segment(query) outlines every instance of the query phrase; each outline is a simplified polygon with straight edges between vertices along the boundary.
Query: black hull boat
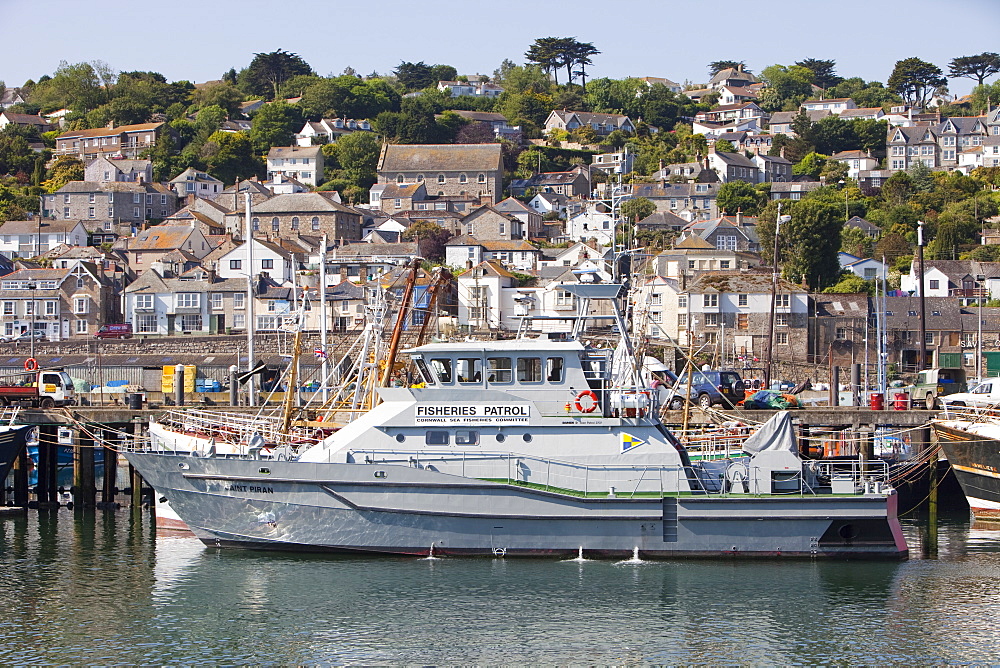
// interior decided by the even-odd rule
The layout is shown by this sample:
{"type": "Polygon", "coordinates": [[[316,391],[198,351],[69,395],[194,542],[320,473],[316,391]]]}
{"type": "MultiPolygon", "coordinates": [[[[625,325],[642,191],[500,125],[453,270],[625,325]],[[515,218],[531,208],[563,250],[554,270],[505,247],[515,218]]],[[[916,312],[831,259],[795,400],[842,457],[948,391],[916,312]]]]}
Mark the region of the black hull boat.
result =
{"type": "Polygon", "coordinates": [[[25,449],[29,433],[33,427],[29,425],[0,428],[0,485],[5,481],[16,459],[25,449]]]}
{"type": "Polygon", "coordinates": [[[1000,520],[1000,420],[988,416],[978,415],[965,418],[937,420],[933,425],[935,437],[947,457],[951,467],[962,488],[971,510],[977,518],[995,521],[1000,520]]]}

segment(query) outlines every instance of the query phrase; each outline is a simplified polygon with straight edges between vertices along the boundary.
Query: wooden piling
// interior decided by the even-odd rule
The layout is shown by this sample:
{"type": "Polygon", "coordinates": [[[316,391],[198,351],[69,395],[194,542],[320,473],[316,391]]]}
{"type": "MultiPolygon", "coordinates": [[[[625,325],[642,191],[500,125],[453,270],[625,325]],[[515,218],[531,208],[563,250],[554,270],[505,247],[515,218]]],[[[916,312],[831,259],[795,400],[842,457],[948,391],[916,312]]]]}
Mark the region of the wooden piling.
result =
{"type": "MultiPolygon", "coordinates": [[[[114,507],[116,486],[117,482],[117,453],[112,447],[103,446],[104,462],[104,473],[102,493],[102,503],[104,507],[114,507]]],[[[102,441],[107,444],[106,432],[102,429],[102,441]]]]}
{"type": "Polygon", "coordinates": [[[93,439],[83,431],[79,431],[77,441],[74,450],[74,503],[83,508],[93,508],[96,504],[96,491],[95,452],[93,439]]]}
{"type": "Polygon", "coordinates": [[[13,501],[14,505],[23,508],[27,508],[29,500],[28,476],[29,466],[29,459],[26,448],[22,448],[14,463],[13,481],[14,483],[14,494],[13,501]]]}

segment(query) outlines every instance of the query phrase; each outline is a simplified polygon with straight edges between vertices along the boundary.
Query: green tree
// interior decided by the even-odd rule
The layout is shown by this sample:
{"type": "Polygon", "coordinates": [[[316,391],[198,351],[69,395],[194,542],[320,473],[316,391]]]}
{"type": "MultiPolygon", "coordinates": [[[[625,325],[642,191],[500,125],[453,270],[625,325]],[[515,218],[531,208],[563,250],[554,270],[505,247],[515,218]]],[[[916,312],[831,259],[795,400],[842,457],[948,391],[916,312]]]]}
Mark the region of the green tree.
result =
{"type": "Polygon", "coordinates": [[[278,49],[268,53],[255,53],[254,58],[248,67],[240,73],[240,85],[250,93],[263,96],[267,99],[276,99],[280,88],[283,83],[295,76],[313,74],[313,69],[297,54],[278,49]]]}
{"type": "Polygon", "coordinates": [[[717,139],[714,146],[716,152],[723,153],[735,153],[737,150],[735,146],[729,140],[723,139],[717,139]]]}
{"type": "Polygon", "coordinates": [[[875,284],[871,281],[867,281],[853,273],[845,270],[841,274],[839,279],[834,285],[823,290],[823,293],[832,294],[864,294],[875,295],[875,284]]]}
{"type": "Polygon", "coordinates": [[[842,78],[835,74],[836,62],[833,60],[826,60],[809,58],[800,61],[796,61],[795,65],[809,69],[813,74],[813,83],[821,88],[826,89],[833,87],[842,81],[842,78]]]}
{"type": "MultiPolygon", "coordinates": [[[[781,250],[780,260],[783,276],[790,280],[803,283],[813,290],[821,290],[837,282],[840,276],[840,268],[837,254],[841,246],[841,234],[844,222],[841,208],[817,199],[808,198],[786,205],[782,212],[791,216],[790,221],[781,225],[779,238],[781,250]]],[[[760,239],[773,239],[777,212],[777,203],[771,201],[758,218],[758,234],[760,239]]],[[[762,244],[762,255],[765,261],[771,261],[770,244],[762,244]]]]}
{"type": "Polygon", "coordinates": [[[312,118],[373,118],[384,111],[399,111],[400,94],[381,80],[366,81],[350,76],[340,76],[334,78],[318,80],[307,88],[302,95],[301,105],[306,115],[312,118]]]}
{"type": "Polygon", "coordinates": [[[789,67],[781,65],[773,65],[764,69],[761,73],[761,79],[765,84],[765,91],[769,92],[767,96],[762,96],[761,107],[769,111],[781,111],[785,105],[790,103],[796,107],[811,95],[811,85],[814,75],[812,71],[807,68],[796,65],[789,67]]]}
{"type": "Polygon", "coordinates": [[[552,87],[552,83],[541,67],[537,65],[529,65],[521,66],[509,60],[504,60],[500,67],[494,72],[493,80],[504,87],[506,93],[513,94],[547,94],[552,87]]]}
{"type": "Polygon", "coordinates": [[[537,38],[524,54],[528,62],[538,65],[546,75],[552,75],[557,86],[558,84],[558,71],[564,64],[564,50],[568,43],[565,38],[544,37],[537,38]]]}
{"type": "Polygon", "coordinates": [[[74,64],[61,61],[54,75],[45,81],[41,81],[31,90],[31,100],[44,111],[54,111],[64,107],[79,113],[85,113],[96,108],[108,101],[108,91],[104,86],[95,64],[86,62],[74,64]]]}
{"type": "Polygon", "coordinates": [[[192,104],[199,109],[210,106],[216,106],[225,110],[228,115],[233,116],[239,113],[244,97],[242,92],[228,81],[216,84],[210,85],[195,89],[191,95],[192,104]]]}
{"type": "Polygon", "coordinates": [[[581,78],[583,92],[586,93],[586,82],[587,76],[586,71],[586,67],[593,64],[591,56],[597,55],[601,53],[592,43],[585,43],[577,42],[574,38],[575,44],[571,45],[571,55],[572,61],[571,68],[579,67],[579,70],[573,70],[574,76],[580,76],[581,78]]]}
{"type": "Polygon", "coordinates": [[[984,85],[986,79],[1000,72],[1000,55],[993,52],[986,52],[976,55],[959,57],[950,61],[949,68],[949,76],[955,78],[968,78],[976,80],[979,86],[984,85]]]}
{"type": "Polygon", "coordinates": [[[417,221],[409,226],[403,233],[402,238],[407,241],[419,241],[420,251],[425,254],[426,259],[437,262],[444,259],[447,241],[452,237],[452,233],[433,222],[427,221],[417,221]]]}
{"type": "Polygon", "coordinates": [[[841,247],[841,251],[845,252],[860,258],[866,258],[870,257],[874,248],[874,240],[865,232],[859,228],[853,227],[844,227],[842,231],[841,247]]]}
{"type": "Polygon", "coordinates": [[[710,62],[708,66],[710,77],[713,77],[721,71],[725,69],[732,69],[737,70],[741,68],[745,73],[750,73],[750,70],[746,68],[744,61],[724,60],[710,62]]]}
{"type": "Polygon", "coordinates": [[[34,165],[34,155],[27,139],[9,128],[18,126],[11,124],[0,131],[0,174],[12,174],[32,170],[34,165]]]}
{"type": "Polygon", "coordinates": [[[436,65],[431,66],[432,86],[433,85],[440,81],[455,81],[458,75],[456,68],[449,65],[436,64],[436,65]]]}
{"type": "Polygon", "coordinates": [[[250,138],[256,151],[260,154],[266,153],[272,146],[289,146],[293,144],[294,133],[301,129],[304,123],[300,107],[289,105],[282,101],[278,101],[270,104],[266,104],[257,111],[252,121],[250,133],[250,138]]]}
{"type": "Polygon", "coordinates": [[[809,176],[818,180],[824,166],[829,157],[815,152],[811,152],[804,157],[797,163],[793,167],[793,174],[809,176]]]}
{"type": "Polygon", "coordinates": [[[977,86],[973,89],[970,98],[970,105],[973,111],[980,111],[984,113],[995,104],[1000,98],[1000,82],[996,82],[992,84],[985,84],[977,86]]]}
{"type": "Polygon", "coordinates": [[[409,91],[425,89],[436,84],[431,67],[423,62],[414,63],[403,61],[395,68],[394,73],[397,79],[404,88],[409,91]]]}
{"type": "Polygon", "coordinates": [[[381,145],[376,135],[371,132],[355,132],[341,138],[333,144],[336,152],[337,161],[346,173],[347,177],[356,185],[364,187],[369,187],[375,183],[377,179],[376,170],[380,153],[381,145]]]}
{"type": "Polygon", "coordinates": [[[766,201],[766,196],[759,192],[752,184],[741,181],[732,181],[722,184],[719,188],[717,198],[718,209],[726,215],[735,215],[738,211],[749,216],[756,216],[762,209],[766,201]]]}
{"type": "Polygon", "coordinates": [[[927,101],[939,87],[945,86],[947,82],[939,67],[915,57],[897,61],[894,69],[887,82],[889,88],[900,95],[906,102],[915,106],[924,107],[927,101]]]}
{"type": "Polygon", "coordinates": [[[620,215],[623,220],[633,223],[642,220],[656,212],[656,204],[644,196],[624,201],[619,208],[620,215]]]}
{"type": "Polygon", "coordinates": [[[240,132],[236,133],[217,131],[209,137],[202,150],[202,155],[207,171],[226,184],[232,184],[244,179],[254,176],[261,176],[264,172],[264,166],[261,160],[254,152],[251,140],[245,133],[240,132]]]}
{"type": "Polygon", "coordinates": [[[82,161],[75,157],[61,156],[56,161],[49,169],[47,173],[47,179],[43,185],[47,192],[51,193],[56,191],[71,181],[82,181],[84,178],[84,165],[82,161]]]}

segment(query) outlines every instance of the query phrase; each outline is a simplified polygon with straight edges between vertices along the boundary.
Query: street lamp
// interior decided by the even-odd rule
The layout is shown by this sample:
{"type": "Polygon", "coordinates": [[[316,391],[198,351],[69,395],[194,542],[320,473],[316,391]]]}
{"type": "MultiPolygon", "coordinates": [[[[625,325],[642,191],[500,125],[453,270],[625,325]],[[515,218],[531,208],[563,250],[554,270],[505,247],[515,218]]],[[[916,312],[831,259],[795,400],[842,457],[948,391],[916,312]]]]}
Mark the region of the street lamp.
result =
{"type": "Polygon", "coordinates": [[[29,356],[34,359],[34,336],[35,314],[36,305],[35,298],[36,283],[29,281],[28,286],[31,296],[30,307],[30,323],[28,332],[29,336],[30,352],[29,356]]]}

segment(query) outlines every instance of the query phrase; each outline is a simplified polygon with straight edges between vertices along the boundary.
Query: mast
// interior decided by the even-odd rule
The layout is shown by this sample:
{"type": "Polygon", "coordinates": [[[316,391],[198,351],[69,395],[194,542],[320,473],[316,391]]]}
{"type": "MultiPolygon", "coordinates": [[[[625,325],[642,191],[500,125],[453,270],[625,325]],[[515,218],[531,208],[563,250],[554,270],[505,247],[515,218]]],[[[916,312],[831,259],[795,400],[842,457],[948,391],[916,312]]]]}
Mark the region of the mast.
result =
{"type": "Polygon", "coordinates": [[[326,294],[326,262],[327,236],[324,232],[322,239],[322,245],[320,251],[319,287],[321,329],[321,349],[323,353],[321,360],[322,398],[324,406],[328,398],[328,352],[327,348],[328,320],[326,294]]]}
{"type": "Polygon", "coordinates": [[[293,400],[298,394],[297,390],[293,392],[292,388],[298,386],[298,366],[301,350],[301,327],[296,329],[293,347],[293,362],[290,366],[289,379],[289,384],[285,394],[284,408],[282,424],[282,433],[287,436],[290,428],[293,400]]]}
{"type": "MultiPolygon", "coordinates": [[[[304,311],[306,299],[304,293],[301,301],[302,311],[299,310],[300,302],[299,304],[297,285],[297,270],[295,266],[295,258],[292,254],[292,311],[295,315],[296,333],[296,339],[298,339],[298,334],[305,325],[305,315],[304,311]]],[[[296,350],[293,360],[295,367],[294,371],[295,375],[301,377],[301,362],[298,347],[298,343],[295,344],[296,350]]],[[[301,406],[301,400],[300,389],[297,384],[291,384],[288,388],[289,393],[294,392],[296,406],[301,406]]]]}
{"type": "MultiPolygon", "coordinates": [[[[246,310],[247,348],[248,352],[247,367],[248,373],[254,369],[254,284],[252,244],[253,238],[251,216],[252,201],[249,187],[245,193],[247,264],[247,299],[246,310]]],[[[250,374],[247,381],[247,390],[248,406],[256,405],[254,376],[250,374]]]]}

